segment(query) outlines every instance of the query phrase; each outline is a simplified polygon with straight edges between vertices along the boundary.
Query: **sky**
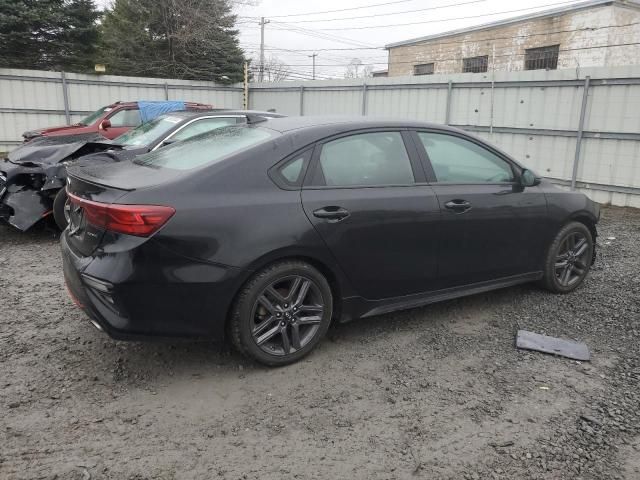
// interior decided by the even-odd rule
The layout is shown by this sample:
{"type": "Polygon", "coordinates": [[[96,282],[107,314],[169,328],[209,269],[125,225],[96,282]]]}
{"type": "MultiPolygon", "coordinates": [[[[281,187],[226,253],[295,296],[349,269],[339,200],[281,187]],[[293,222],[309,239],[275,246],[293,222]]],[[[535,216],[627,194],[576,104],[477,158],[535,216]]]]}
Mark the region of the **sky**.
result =
{"type": "MultiPolygon", "coordinates": [[[[240,0],[236,9],[241,46],[256,63],[259,57],[260,32],[259,19],[264,16],[269,22],[265,27],[265,52],[267,59],[272,56],[288,66],[292,78],[311,78],[313,60],[308,56],[316,52],[316,78],[343,77],[347,66],[353,59],[360,59],[364,65],[371,65],[374,70],[386,69],[387,55],[384,45],[395,42],[481,24],[581,2],[555,0],[365,0],[240,0]]],[[[98,4],[105,5],[109,0],[97,0],[98,4]]]]}

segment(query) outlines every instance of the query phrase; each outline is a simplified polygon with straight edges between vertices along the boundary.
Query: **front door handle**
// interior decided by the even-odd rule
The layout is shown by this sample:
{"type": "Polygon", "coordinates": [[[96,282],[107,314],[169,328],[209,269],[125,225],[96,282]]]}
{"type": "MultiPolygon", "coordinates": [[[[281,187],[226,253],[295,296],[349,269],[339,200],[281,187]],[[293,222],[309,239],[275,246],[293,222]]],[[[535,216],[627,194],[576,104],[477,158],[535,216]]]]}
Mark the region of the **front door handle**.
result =
{"type": "Polygon", "coordinates": [[[313,211],[313,215],[318,218],[330,220],[328,221],[332,222],[336,222],[348,217],[350,214],[347,210],[341,207],[337,206],[327,206],[313,211]]]}
{"type": "Polygon", "coordinates": [[[464,213],[471,209],[471,203],[465,200],[455,199],[444,204],[446,208],[452,210],[456,213],[464,213]]]}

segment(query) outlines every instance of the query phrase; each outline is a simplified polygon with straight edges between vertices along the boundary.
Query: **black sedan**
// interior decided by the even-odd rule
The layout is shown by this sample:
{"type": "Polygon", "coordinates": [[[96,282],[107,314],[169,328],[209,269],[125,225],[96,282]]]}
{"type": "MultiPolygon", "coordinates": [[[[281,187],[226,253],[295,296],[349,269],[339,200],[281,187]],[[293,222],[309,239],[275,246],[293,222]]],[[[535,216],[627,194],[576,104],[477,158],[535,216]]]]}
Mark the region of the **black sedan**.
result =
{"type": "Polygon", "coordinates": [[[97,327],[118,339],[144,336],[193,336],[220,339],[227,336],[240,351],[267,365],[282,365],[298,360],[317,345],[332,321],[346,321],[537,280],[552,292],[569,293],[583,282],[595,257],[594,245],[600,208],[583,194],[562,190],[541,179],[500,150],[458,129],[417,122],[358,118],[292,117],[226,127],[115,165],[70,169],[68,191],[71,203],[71,223],[61,237],[65,278],[72,296],[97,327]]]}
{"type": "Polygon", "coordinates": [[[36,138],[10,153],[0,165],[0,218],[21,230],[27,230],[40,220],[52,213],[58,226],[62,229],[66,227],[68,219],[64,186],[66,181],[66,167],[79,161],[84,164],[109,163],[130,159],[136,156],[217,128],[246,122],[248,117],[283,117],[277,113],[267,112],[223,110],[209,111],[196,110],[172,112],[159,116],[112,140],[108,140],[96,134],[36,138]]]}

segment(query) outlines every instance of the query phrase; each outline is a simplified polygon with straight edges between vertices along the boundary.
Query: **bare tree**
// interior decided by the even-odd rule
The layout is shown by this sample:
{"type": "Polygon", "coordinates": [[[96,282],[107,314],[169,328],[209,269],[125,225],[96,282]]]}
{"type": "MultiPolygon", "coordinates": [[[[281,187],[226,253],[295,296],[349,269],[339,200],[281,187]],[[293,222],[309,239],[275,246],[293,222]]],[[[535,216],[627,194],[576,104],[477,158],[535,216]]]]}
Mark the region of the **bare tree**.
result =
{"type": "Polygon", "coordinates": [[[287,65],[275,56],[268,56],[270,57],[265,61],[264,70],[264,81],[269,82],[276,82],[285,80],[291,75],[291,71],[287,65]]]}
{"type": "Polygon", "coordinates": [[[372,76],[373,69],[373,65],[365,65],[361,59],[353,58],[347,67],[344,76],[346,78],[366,78],[372,76]]]}

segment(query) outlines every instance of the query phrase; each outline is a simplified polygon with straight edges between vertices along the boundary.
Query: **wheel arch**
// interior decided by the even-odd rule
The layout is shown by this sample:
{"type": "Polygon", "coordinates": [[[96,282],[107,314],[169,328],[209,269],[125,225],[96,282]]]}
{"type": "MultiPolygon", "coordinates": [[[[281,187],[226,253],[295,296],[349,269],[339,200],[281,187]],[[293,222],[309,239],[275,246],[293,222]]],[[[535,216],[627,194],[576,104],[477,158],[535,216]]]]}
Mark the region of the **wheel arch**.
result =
{"type": "Polygon", "coordinates": [[[585,225],[589,230],[595,243],[597,235],[598,235],[596,225],[598,220],[590,212],[584,211],[579,211],[571,215],[565,224],[576,221],[585,225]]]}
{"type": "Polygon", "coordinates": [[[330,259],[313,253],[307,252],[297,249],[289,249],[285,248],[268,253],[257,259],[253,262],[244,270],[244,274],[240,277],[235,287],[232,300],[228,305],[225,317],[225,324],[228,323],[237,298],[242,289],[251,279],[254,274],[274,264],[286,261],[302,261],[308,263],[319,271],[328,281],[333,297],[333,307],[332,320],[340,317],[342,310],[342,300],[350,288],[343,274],[338,269],[337,265],[331,265],[330,259]]]}

